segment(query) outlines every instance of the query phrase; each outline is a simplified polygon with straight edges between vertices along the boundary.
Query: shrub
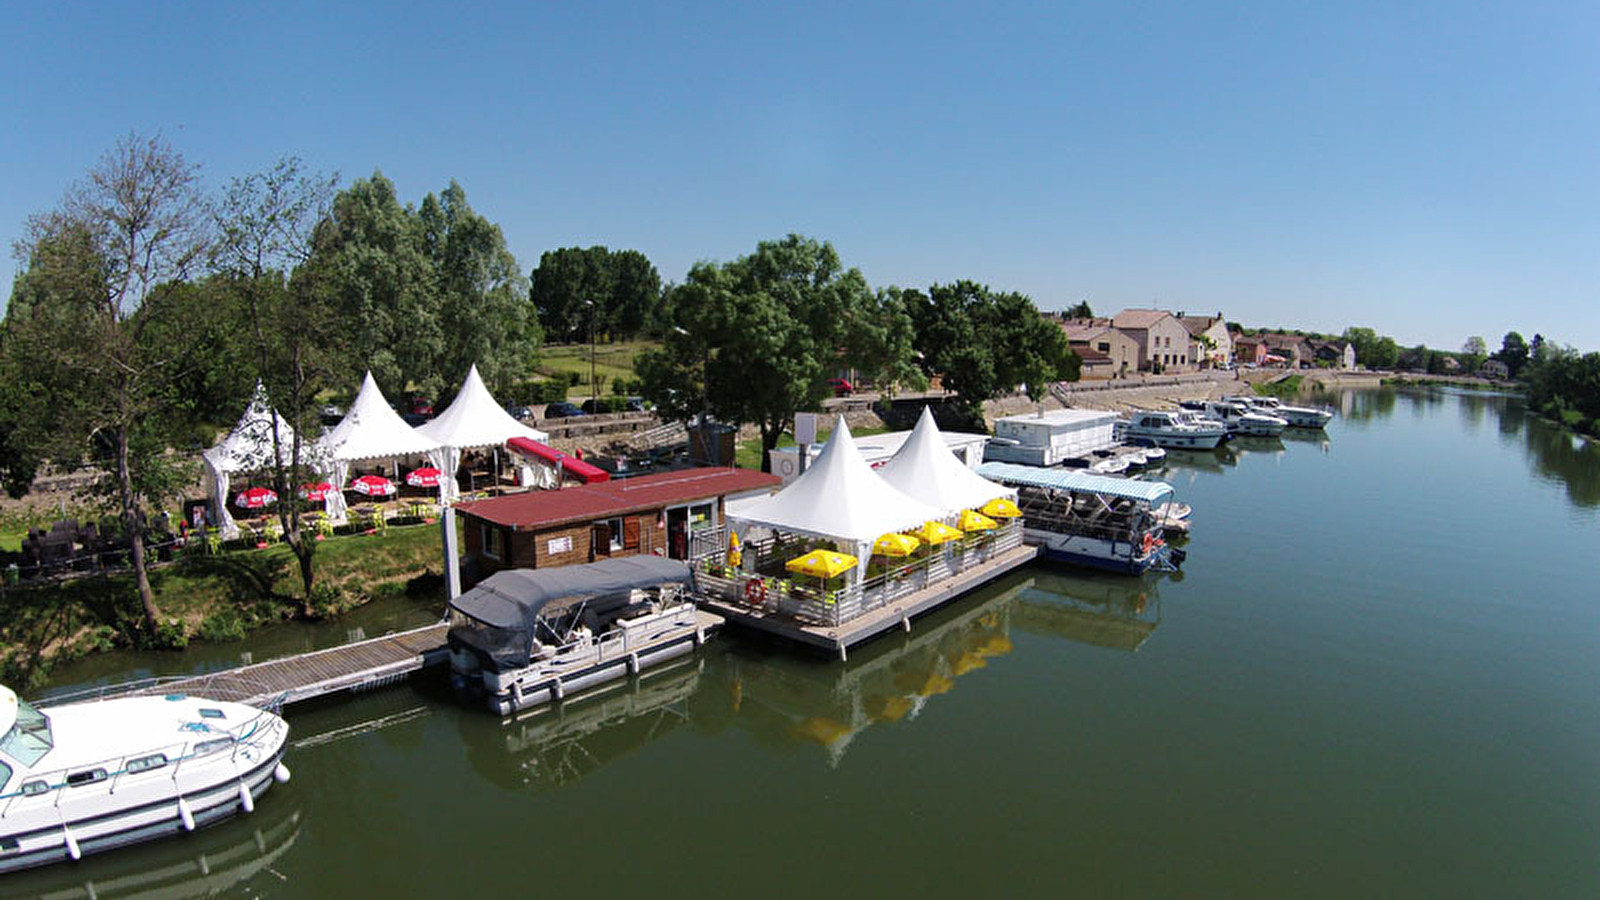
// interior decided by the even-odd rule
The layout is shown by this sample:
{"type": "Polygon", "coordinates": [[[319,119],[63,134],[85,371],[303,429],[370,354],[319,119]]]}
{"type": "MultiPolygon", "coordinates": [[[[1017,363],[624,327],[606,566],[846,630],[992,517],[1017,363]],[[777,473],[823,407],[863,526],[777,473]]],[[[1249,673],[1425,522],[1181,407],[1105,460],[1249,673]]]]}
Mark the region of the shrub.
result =
{"type": "Polygon", "coordinates": [[[225,642],[242,640],[246,636],[247,624],[244,617],[235,609],[230,607],[222,609],[203,620],[198,628],[198,637],[207,642],[225,642]]]}

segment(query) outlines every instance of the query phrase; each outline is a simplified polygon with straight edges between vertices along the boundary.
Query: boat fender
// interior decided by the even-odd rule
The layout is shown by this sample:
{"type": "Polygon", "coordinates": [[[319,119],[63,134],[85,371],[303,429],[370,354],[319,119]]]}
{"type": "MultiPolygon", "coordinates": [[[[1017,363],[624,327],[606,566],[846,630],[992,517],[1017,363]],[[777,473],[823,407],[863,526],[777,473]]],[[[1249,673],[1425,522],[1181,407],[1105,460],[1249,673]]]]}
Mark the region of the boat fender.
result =
{"type": "Polygon", "coordinates": [[[637,652],[631,652],[628,656],[627,661],[628,673],[634,676],[638,676],[640,672],[640,666],[637,652]]]}
{"type": "Polygon", "coordinates": [[[178,813],[183,826],[186,831],[194,831],[196,826],[192,812],[186,801],[180,796],[177,805],[178,813]]]}
{"type": "Polygon", "coordinates": [[[281,784],[288,783],[291,777],[290,770],[282,763],[280,762],[275,766],[273,774],[276,781],[281,784]]]}
{"type": "Polygon", "coordinates": [[[564,688],[562,683],[559,678],[552,683],[552,695],[554,700],[559,701],[564,700],[564,688]]]}
{"type": "Polygon", "coordinates": [[[69,857],[75,861],[81,859],[82,854],[78,843],[68,827],[63,823],[63,832],[64,840],[69,857]]]}
{"type": "Polygon", "coordinates": [[[1148,532],[1143,536],[1142,549],[1142,555],[1147,555],[1152,552],[1155,546],[1155,539],[1153,533],[1148,532]]]}
{"type": "Polygon", "coordinates": [[[765,582],[760,579],[752,579],[746,582],[744,590],[745,598],[749,606],[761,606],[766,598],[766,589],[765,582]]]}
{"type": "Polygon", "coordinates": [[[246,783],[242,779],[239,785],[239,794],[242,811],[248,814],[254,812],[254,802],[252,792],[246,783]]]}

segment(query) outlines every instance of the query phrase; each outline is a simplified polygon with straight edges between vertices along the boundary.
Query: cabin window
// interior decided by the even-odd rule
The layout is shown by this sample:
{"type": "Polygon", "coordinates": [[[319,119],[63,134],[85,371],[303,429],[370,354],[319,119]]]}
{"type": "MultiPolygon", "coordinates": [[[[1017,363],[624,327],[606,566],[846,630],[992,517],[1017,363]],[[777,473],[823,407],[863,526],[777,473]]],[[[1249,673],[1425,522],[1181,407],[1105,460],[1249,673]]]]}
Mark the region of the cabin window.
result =
{"type": "Polygon", "coordinates": [[[201,756],[217,752],[226,748],[233,744],[234,740],[232,737],[224,737],[200,742],[194,745],[194,756],[201,756]]]}
{"type": "Polygon", "coordinates": [[[104,780],[108,777],[106,770],[102,768],[71,773],[66,776],[66,786],[71,787],[77,787],[97,783],[104,780]]]}
{"type": "Polygon", "coordinates": [[[0,853],[7,853],[15,851],[19,848],[19,842],[14,838],[5,838],[0,840],[0,853]]]}
{"type": "Polygon", "coordinates": [[[47,782],[40,780],[35,780],[24,783],[21,788],[21,793],[25,796],[37,796],[49,792],[51,789],[47,782]]]}
{"type": "Polygon", "coordinates": [[[623,528],[623,520],[621,517],[608,520],[605,524],[608,530],[609,540],[609,546],[611,551],[616,551],[624,549],[623,528]]]}
{"type": "Polygon", "coordinates": [[[202,708],[197,711],[202,718],[213,719],[222,719],[226,717],[222,710],[214,708],[202,708]]]}
{"type": "Polygon", "coordinates": [[[29,767],[34,765],[53,748],[53,741],[48,717],[18,697],[15,723],[0,741],[0,751],[29,767]]]}
{"type": "Polygon", "coordinates": [[[484,523],[481,534],[482,552],[485,557],[498,560],[503,559],[504,551],[502,536],[498,528],[484,523]]]}
{"type": "Polygon", "coordinates": [[[12,768],[4,762],[0,762],[0,793],[3,793],[5,786],[7,785],[12,774],[12,768]]]}
{"type": "Polygon", "coordinates": [[[133,774],[159,769],[165,766],[168,761],[164,754],[157,753],[131,760],[126,764],[126,772],[133,774]]]}

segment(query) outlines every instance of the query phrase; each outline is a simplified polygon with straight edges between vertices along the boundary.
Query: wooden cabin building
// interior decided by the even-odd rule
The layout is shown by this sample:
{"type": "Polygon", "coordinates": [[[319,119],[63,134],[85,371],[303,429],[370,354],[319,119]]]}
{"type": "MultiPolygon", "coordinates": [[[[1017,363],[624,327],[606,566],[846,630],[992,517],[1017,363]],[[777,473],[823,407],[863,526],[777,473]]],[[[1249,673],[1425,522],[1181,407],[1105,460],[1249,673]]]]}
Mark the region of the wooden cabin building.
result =
{"type": "Polygon", "coordinates": [[[745,469],[706,466],[548,491],[531,491],[458,504],[455,511],[463,517],[465,574],[470,583],[507,568],[542,568],[592,562],[616,556],[654,554],[676,559],[689,559],[695,534],[720,531],[724,520],[724,501],[730,498],[767,493],[782,485],[778,476],[745,469]]]}

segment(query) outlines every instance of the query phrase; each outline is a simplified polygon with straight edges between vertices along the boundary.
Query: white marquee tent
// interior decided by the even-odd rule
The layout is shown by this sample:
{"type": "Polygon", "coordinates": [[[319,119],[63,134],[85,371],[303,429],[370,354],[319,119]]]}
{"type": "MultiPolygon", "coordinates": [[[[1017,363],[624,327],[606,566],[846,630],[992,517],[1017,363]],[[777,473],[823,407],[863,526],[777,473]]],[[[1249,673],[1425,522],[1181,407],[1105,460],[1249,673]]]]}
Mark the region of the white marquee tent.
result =
{"type": "MultiPolygon", "coordinates": [[[[389,405],[369,371],[346,416],[319,440],[318,445],[326,460],[323,472],[341,490],[348,483],[351,463],[372,460],[385,460],[416,456],[425,456],[433,466],[445,472],[444,447],[437,441],[408,426],[389,405]]],[[[440,478],[440,497],[445,499],[448,479],[440,478]]]]}
{"type": "Polygon", "coordinates": [[[966,509],[975,509],[998,497],[1016,498],[1016,491],[983,478],[958,460],[941,434],[928,407],[925,407],[910,436],[890,460],[875,470],[881,478],[908,495],[942,510],[946,516],[955,515],[966,509]]]}
{"type": "Polygon", "coordinates": [[[441,483],[452,497],[459,491],[453,476],[460,465],[461,451],[466,450],[501,446],[511,437],[525,437],[542,442],[548,439],[549,434],[522,424],[506,412],[495,400],[484,384],[474,363],[470,369],[459,393],[449,406],[435,418],[416,427],[416,431],[442,445],[444,465],[438,466],[445,475],[441,483]]]}
{"type": "Polygon", "coordinates": [[[848,543],[859,562],[857,572],[864,571],[876,539],[886,533],[914,529],[929,520],[944,518],[944,511],[905,494],[880,477],[867,465],[854,443],[842,415],[819,457],[803,473],[776,495],[746,504],[727,515],[736,532],[758,527],[825,538],[848,543]]]}
{"type": "MultiPolygon", "coordinates": [[[[258,383],[252,400],[236,425],[220,442],[202,454],[209,491],[209,523],[219,529],[224,539],[237,537],[239,529],[229,510],[231,473],[261,470],[272,465],[274,441],[273,434],[276,429],[279,459],[286,465],[292,464],[294,429],[269,406],[264,387],[258,383]]],[[[309,443],[302,450],[302,458],[309,460],[314,457],[313,448],[309,443]]]]}

